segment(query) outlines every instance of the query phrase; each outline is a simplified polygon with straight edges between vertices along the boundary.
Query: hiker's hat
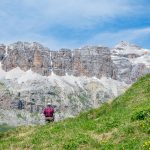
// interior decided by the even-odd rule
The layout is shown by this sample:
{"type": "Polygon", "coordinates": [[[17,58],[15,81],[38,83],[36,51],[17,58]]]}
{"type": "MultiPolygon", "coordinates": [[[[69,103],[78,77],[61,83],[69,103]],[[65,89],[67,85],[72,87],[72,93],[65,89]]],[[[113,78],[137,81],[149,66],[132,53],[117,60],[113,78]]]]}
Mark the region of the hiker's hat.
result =
{"type": "Polygon", "coordinates": [[[48,106],[52,105],[50,104],[52,103],[47,103],[48,106]]]}

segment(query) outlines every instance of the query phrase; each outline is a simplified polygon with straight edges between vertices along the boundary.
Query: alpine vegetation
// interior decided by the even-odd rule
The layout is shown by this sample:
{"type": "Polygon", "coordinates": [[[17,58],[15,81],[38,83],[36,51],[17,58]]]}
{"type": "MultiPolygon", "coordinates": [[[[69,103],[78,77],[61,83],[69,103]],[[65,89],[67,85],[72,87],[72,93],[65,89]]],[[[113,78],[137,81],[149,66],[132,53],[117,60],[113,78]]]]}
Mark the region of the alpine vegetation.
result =
{"type": "Polygon", "coordinates": [[[16,128],[15,130],[0,134],[0,149],[33,149],[40,150],[44,149],[67,150],[76,150],[80,149],[84,150],[89,149],[100,149],[118,150],[122,149],[135,150],[149,150],[150,146],[150,82],[150,74],[149,74],[139,79],[136,83],[135,83],[122,95],[110,102],[102,104],[102,106],[96,109],[92,109],[84,113],[80,113],[77,117],[68,119],[50,124],[45,125],[31,126],[24,126],[16,128]]]}

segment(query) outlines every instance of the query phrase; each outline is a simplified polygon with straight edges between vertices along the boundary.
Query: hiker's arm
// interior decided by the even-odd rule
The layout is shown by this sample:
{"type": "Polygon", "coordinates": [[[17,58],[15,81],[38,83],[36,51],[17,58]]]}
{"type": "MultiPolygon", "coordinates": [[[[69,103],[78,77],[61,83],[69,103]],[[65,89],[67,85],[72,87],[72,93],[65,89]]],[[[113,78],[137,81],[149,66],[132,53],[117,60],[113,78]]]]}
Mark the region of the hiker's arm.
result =
{"type": "Polygon", "coordinates": [[[53,114],[55,112],[53,108],[52,111],[53,114]]]}
{"type": "Polygon", "coordinates": [[[45,116],[46,112],[46,109],[44,109],[43,113],[45,116]]]}

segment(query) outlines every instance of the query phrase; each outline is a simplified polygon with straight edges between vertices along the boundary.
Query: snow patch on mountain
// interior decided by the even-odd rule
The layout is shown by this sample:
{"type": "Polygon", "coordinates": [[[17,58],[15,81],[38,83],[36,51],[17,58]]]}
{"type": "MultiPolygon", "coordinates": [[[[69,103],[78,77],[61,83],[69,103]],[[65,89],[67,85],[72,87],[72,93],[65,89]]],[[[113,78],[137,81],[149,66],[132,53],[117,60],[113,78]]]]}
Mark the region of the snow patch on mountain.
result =
{"type": "Polygon", "coordinates": [[[142,47],[137,46],[133,44],[131,44],[127,42],[122,41],[122,42],[118,44],[111,50],[112,54],[111,57],[114,62],[116,62],[120,60],[125,60],[129,61],[133,64],[145,64],[149,69],[150,65],[150,50],[141,48],[142,47]]]}
{"type": "Polygon", "coordinates": [[[24,83],[30,81],[38,81],[39,79],[39,81],[46,78],[46,77],[40,75],[34,72],[30,69],[30,70],[27,71],[23,73],[21,77],[19,79],[18,77],[18,82],[19,84],[24,83]]]}
{"type": "Polygon", "coordinates": [[[23,71],[18,67],[15,68],[7,72],[6,73],[5,79],[12,80],[19,79],[23,74],[24,76],[24,71],[23,71]]]}
{"type": "Polygon", "coordinates": [[[148,67],[150,67],[150,52],[149,50],[149,54],[145,55],[140,56],[142,57],[134,58],[130,59],[131,62],[135,64],[142,63],[143,63],[148,67]]]}
{"type": "Polygon", "coordinates": [[[74,90],[75,87],[79,87],[83,89],[84,89],[84,84],[87,83],[93,82],[97,82],[102,85],[103,85],[106,90],[111,90],[115,96],[117,96],[121,89],[119,88],[122,87],[122,89],[123,89],[127,87],[127,84],[124,83],[110,78],[102,77],[101,79],[95,78],[97,77],[89,78],[84,76],[76,77],[71,75],[61,76],[55,75],[54,73],[51,75],[47,77],[40,75],[36,73],[31,70],[26,71],[26,72],[22,70],[18,67],[13,69],[10,71],[6,72],[2,70],[2,67],[0,62],[0,79],[15,81],[19,84],[31,82],[36,82],[40,81],[47,82],[52,85],[56,86],[56,85],[60,87],[69,91],[72,90],[74,90]]]}
{"type": "Polygon", "coordinates": [[[135,45],[128,42],[122,41],[121,43],[117,44],[113,50],[116,52],[118,52],[118,54],[131,54],[144,55],[144,54],[149,52],[149,50],[141,48],[141,47],[135,45]]]}

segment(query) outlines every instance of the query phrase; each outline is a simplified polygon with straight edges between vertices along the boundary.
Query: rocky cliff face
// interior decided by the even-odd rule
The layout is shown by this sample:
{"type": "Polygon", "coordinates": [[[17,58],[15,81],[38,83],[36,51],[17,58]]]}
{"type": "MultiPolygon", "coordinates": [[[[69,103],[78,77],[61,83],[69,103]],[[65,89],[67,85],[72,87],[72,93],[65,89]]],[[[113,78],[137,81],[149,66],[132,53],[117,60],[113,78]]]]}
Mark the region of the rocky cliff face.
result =
{"type": "Polygon", "coordinates": [[[0,84],[5,86],[5,90],[1,88],[0,90],[1,94],[0,109],[0,123],[7,123],[16,125],[23,124],[43,123],[43,118],[40,114],[47,102],[51,102],[55,107],[56,113],[55,115],[57,120],[77,115],[79,112],[84,111],[90,108],[97,107],[102,103],[115,97],[122,93],[126,89],[138,78],[142,75],[150,72],[150,51],[125,42],[122,42],[112,49],[106,47],[88,46],[78,49],[72,50],[66,49],[62,49],[59,51],[53,51],[48,49],[37,43],[18,42],[10,45],[0,45],[0,84]],[[4,117],[6,113],[8,117],[4,117]],[[9,119],[13,117],[13,121],[9,119]]]}
{"type": "Polygon", "coordinates": [[[1,61],[3,65],[3,69],[6,71],[10,71],[14,68],[19,67],[23,70],[26,71],[30,69],[37,73],[42,74],[40,75],[48,76],[52,74],[52,72],[57,75],[62,76],[66,75],[83,76],[93,77],[94,76],[100,78],[103,76],[110,77],[112,77],[113,71],[113,63],[111,58],[110,49],[106,47],[85,47],[81,49],[72,50],[72,51],[68,49],[62,49],[59,51],[52,51],[48,49],[37,43],[31,43],[33,44],[27,43],[17,42],[17,43],[9,45],[10,46],[1,45],[1,51],[0,55],[1,61]]]}
{"type": "Polygon", "coordinates": [[[143,49],[134,45],[124,42],[123,42],[118,45],[113,49],[105,47],[88,46],[78,49],[72,50],[66,49],[62,49],[59,51],[52,51],[48,49],[37,43],[18,42],[7,46],[3,45],[0,45],[0,58],[2,65],[3,69],[7,72],[17,67],[22,68],[20,69],[26,71],[31,69],[32,71],[44,76],[48,76],[53,73],[59,76],[65,76],[66,74],[75,76],[79,76],[96,77],[100,79],[102,76],[109,77],[113,79],[124,81],[130,83],[134,80],[141,74],[146,73],[149,66],[149,60],[146,59],[146,63],[142,61],[138,62],[139,57],[140,59],[144,58],[149,57],[149,51],[143,49]],[[134,63],[135,59],[137,62],[134,63]]]}
{"type": "Polygon", "coordinates": [[[123,81],[129,84],[134,82],[137,78],[145,74],[150,72],[150,51],[145,49],[143,49],[135,45],[125,42],[120,42],[116,47],[111,50],[112,55],[111,56],[112,60],[115,65],[116,80],[123,81]]]}

